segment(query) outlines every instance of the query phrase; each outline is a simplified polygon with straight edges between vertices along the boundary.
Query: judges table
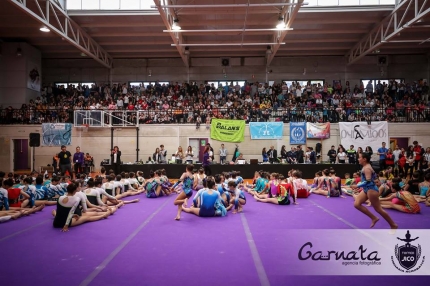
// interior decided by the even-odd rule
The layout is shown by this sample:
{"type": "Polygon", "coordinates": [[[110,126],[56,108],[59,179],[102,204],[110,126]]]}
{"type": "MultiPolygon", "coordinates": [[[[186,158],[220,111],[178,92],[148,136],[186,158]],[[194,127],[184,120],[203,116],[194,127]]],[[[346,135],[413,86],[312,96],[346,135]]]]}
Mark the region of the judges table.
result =
{"type": "MultiPolygon", "coordinates": [[[[306,179],[314,178],[315,174],[317,171],[333,167],[336,171],[337,176],[344,178],[345,173],[349,173],[351,174],[359,170],[360,166],[353,164],[257,164],[235,165],[228,165],[214,164],[209,166],[213,174],[211,175],[219,174],[223,172],[240,171],[240,176],[246,179],[250,179],[254,177],[255,171],[263,170],[272,173],[279,173],[287,176],[288,171],[292,169],[297,169],[303,172],[302,177],[306,179]]],[[[123,164],[121,167],[121,171],[128,172],[144,171],[144,178],[149,178],[149,174],[150,170],[154,170],[165,169],[169,178],[179,178],[186,169],[186,164],[123,164]]],[[[101,165],[108,171],[111,169],[111,165],[101,165]]],[[[194,164],[195,171],[201,167],[201,164],[194,164]]]]}

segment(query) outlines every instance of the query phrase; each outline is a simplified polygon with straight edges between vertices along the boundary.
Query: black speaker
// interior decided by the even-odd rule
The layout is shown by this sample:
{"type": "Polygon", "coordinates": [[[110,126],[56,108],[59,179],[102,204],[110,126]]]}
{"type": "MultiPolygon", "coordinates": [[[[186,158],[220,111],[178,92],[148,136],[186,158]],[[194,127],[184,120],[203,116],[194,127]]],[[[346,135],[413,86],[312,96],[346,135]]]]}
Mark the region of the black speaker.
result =
{"type": "Polygon", "coordinates": [[[38,133],[30,133],[29,138],[29,146],[32,147],[39,147],[40,145],[40,134],[38,133]]]}

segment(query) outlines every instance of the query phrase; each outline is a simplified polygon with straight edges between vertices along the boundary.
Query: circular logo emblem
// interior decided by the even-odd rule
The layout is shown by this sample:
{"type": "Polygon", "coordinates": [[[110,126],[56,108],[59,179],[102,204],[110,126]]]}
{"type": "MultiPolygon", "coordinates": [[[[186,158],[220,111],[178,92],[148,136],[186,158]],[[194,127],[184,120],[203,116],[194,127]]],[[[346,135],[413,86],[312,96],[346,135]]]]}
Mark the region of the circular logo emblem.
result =
{"type": "Polygon", "coordinates": [[[304,139],[305,135],[305,133],[303,129],[301,128],[295,127],[292,129],[291,136],[294,142],[295,141],[300,141],[304,139]]]}

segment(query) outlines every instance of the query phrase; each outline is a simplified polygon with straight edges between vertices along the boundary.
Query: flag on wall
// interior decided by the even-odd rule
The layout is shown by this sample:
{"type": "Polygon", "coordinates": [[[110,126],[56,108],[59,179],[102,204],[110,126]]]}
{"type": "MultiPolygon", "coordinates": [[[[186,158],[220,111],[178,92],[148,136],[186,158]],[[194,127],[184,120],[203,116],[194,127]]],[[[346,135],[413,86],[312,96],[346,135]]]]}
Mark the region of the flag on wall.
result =
{"type": "Polygon", "coordinates": [[[72,124],[68,123],[42,123],[42,146],[63,146],[61,145],[69,146],[71,145],[72,131],[72,124]]]}
{"type": "Polygon", "coordinates": [[[290,145],[297,145],[306,144],[306,122],[290,122],[290,145]]]}
{"type": "Polygon", "coordinates": [[[212,119],[211,124],[211,138],[218,141],[229,142],[244,142],[245,124],[245,120],[232,120],[216,119],[212,119]]]}
{"type": "Polygon", "coordinates": [[[364,151],[367,146],[370,146],[374,151],[381,147],[383,142],[389,144],[388,123],[385,121],[381,121],[377,122],[373,122],[369,125],[365,122],[339,122],[339,129],[340,133],[341,143],[347,150],[350,145],[354,145],[355,150],[360,146],[364,151]]]}
{"type": "Polygon", "coordinates": [[[284,122],[250,122],[249,125],[251,138],[252,140],[259,139],[282,139],[283,135],[284,122]]]}
{"type": "Polygon", "coordinates": [[[309,123],[308,121],[307,126],[307,138],[310,139],[326,139],[330,138],[330,123],[309,123]]]}

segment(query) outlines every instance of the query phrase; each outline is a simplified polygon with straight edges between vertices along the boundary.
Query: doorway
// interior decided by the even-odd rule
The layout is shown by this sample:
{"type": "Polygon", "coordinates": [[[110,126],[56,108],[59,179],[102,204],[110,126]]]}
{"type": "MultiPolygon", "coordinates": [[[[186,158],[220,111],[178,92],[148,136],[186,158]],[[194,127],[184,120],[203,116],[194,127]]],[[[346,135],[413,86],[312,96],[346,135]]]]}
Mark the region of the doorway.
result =
{"type": "Polygon", "coordinates": [[[189,146],[191,146],[193,151],[194,157],[194,162],[202,162],[203,158],[203,153],[206,145],[209,141],[208,142],[208,138],[189,138],[189,146]]]}
{"type": "Polygon", "coordinates": [[[29,139],[13,139],[13,170],[16,171],[26,171],[31,170],[31,154],[29,144],[29,139]]]}

